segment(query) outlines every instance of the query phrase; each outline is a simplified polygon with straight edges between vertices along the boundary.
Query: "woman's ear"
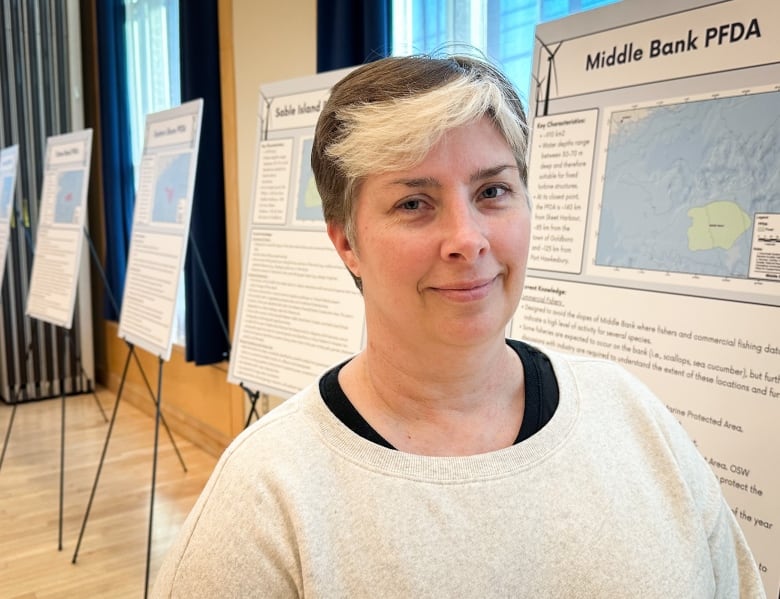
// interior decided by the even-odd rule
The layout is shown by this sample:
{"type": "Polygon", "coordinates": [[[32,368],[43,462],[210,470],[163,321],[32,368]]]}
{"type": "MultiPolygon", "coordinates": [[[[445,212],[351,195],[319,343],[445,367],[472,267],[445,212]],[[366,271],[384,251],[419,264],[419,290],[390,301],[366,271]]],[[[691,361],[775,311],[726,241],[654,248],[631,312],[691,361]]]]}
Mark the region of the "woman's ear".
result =
{"type": "Polygon", "coordinates": [[[331,241],[346,267],[352,273],[354,277],[360,277],[359,260],[357,253],[350,243],[345,232],[345,228],[343,224],[327,223],[327,233],[331,241]]]}

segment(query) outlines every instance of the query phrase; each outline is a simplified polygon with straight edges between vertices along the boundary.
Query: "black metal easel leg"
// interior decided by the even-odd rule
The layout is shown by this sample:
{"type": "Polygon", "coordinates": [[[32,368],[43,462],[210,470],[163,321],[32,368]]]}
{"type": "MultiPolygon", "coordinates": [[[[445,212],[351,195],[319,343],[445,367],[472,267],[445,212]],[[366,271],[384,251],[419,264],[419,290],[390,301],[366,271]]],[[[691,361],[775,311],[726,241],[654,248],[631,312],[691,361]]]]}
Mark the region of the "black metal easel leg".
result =
{"type": "Polygon", "coordinates": [[[2,452],[0,452],[0,470],[2,466],[9,441],[18,403],[17,401],[12,404],[12,409],[8,424],[8,427],[5,436],[2,452]]]}
{"type": "MultiPolygon", "coordinates": [[[[188,472],[186,465],[181,454],[165,418],[161,412],[161,421],[167,433],[168,437],[179,460],[184,472],[188,472]]],[[[134,346],[128,342],[127,342],[132,354],[135,359],[151,398],[154,403],[157,403],[154,393],[142,367],[140,360],[135,352],[134,346]]]]}
{"type": "Polygon", "coordinates": [[[163,358],[159,356],[158,390],[157,388],[156,411],[153,456],[149,520],[147,545],[146,568],[144,594],[145,599],[148,595],[150,574],[150,564],[152,541],[155,492],[158,450],[159,430],[161,411],[161,397],[163,366],[163,358]]]}
{"type": "Polygon", "coordinates": [[[202,277],[221,327],[224,336],[229,348],[231,344],[227,326],[221,313],[219,307],[216,297],[207,274],[199,251],[191,230],[189,232],[189,241],[190,245],[193,249],[194,255],[198,264],[202,277]]]}
{"type": "MultiPolygon", "coordinates": [[[[17,407],[22,388],[21,383],[18,388],[14,392],[14,396],[11,401],[13,407],[5,437],[2,451],[0,454],[0,470],[3,463],[10,437],[15,417],[17,407]]],[[[29,342],[26,350],[24,359],[22,363],[26,365],[29,358],[29,355],[32,349],[32,342],[29,342]]]]}
{"type": "Polygon", "coordinates": [[[94,388],[93,387],[92,394],[93,396],[95,401],[100,411],[105,423],[108,423],[108,418],[102,406],[100,401],[94,388]]]}
{"type": "Polygon", "coordinates": [[[130,353],[128,353],[114,406],[106,437],[99,462],[95,478],[89,499],[74,553],[71,563],[75,564],[77,559],[80,547],[87,523],[103,466],[112,432],[115,423],[121,397],[130,361],[130,353]]]}
{"type": "MultiPolygon", "coordinates": [[[[58,550],[62,551],[63,545],[63,518],[64,496],[64,480],[65,458],[65,417],[66,411],[65,374],[65,344],[63,344],[61,355],[60,385],[61,389],[61,425],[60,448],[60,469],[59,492],[59,519],[58,550]]],[[[69,338],[70,331],[65,329],[66,343],[69,338]]]]}
{"type": "MultiPolygon", "coordinates": [[[[72,338],[70,338],[70,345],[74,356],[76,356],[76,360],[81,375],[83,379],[89,381],[86,371],[84,369],[81,359],[74,342],[72,338]]],[[[93,384],[91,393],[94,399],[104,420],[104,422],[108,423],[108,418],[97,395],[96,391],[93,384]]]]}
{"type": "Polygon", "coordinates": [[[241,383],[240,385],[243,390],[247,393],[250,403],[250,408],[244,428],[247,428],[250,424],[252,420],[253,415],[259,419],[259,414],[256,408],[256,404],[260,396],[260,392],[253,391],[249,389],[241,383]]]}

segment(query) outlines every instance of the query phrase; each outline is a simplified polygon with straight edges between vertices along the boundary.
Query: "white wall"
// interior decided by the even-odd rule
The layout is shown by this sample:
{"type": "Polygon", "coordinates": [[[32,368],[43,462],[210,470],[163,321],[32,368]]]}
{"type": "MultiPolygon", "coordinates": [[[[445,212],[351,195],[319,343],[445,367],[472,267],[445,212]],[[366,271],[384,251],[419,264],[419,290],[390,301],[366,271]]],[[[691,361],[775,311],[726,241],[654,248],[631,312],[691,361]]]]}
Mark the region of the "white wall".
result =
{"type": "Polygon", "coordinates": [[[241,247],[243,252],[245,231],[250,203],[255,154],[259,85],[287,79],[312,75],[316,73],[316,0],[285,0],[281,1],[233,0],[233,43],[235,72],[238,172],[239,207],[241,227],[241,247]]]}

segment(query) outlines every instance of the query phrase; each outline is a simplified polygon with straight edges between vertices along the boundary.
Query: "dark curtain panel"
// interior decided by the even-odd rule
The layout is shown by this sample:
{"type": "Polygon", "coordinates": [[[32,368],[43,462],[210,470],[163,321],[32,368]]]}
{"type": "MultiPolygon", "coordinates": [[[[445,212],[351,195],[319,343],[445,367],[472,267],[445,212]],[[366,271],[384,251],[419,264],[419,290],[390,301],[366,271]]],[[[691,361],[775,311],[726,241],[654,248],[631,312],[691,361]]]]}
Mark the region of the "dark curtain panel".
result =
{"type": "Polygon", "coordinates": [[[391,51],[391,12],[392,0],[317,0],[317,71],[321,72],[363,64],[390,55],[391,51]]]}
{"type": "Polygon", "coordinates": [[[217,0],[187,0],[179,5],[180,31],[181,90],[182,102],[202,97],[204,101],[200,146],[193,199],[189,246],[184,269],[186,297],[186,359],[199,365],[215,363],[226,359],[229,351],[229,342],[225,324],[227,320],[227,284],[223,157],[217,0]]]}
{"type": "Polygon", "coordinates": [[[105,290],[104,314],[108,320],[119,320],[117,309],[122,301],[132,226],[134,202],[134,177],[130,136],[129,111],[126,73],[127,69],[124,30],[124,6],[122,0],[106,0],[96,2],[98,57],[102,160],[102,169],[106,247],[105,272],[109,289],[105,290]],[[117,307],[111,301],[111,294],[116,299],[117,307]]]}

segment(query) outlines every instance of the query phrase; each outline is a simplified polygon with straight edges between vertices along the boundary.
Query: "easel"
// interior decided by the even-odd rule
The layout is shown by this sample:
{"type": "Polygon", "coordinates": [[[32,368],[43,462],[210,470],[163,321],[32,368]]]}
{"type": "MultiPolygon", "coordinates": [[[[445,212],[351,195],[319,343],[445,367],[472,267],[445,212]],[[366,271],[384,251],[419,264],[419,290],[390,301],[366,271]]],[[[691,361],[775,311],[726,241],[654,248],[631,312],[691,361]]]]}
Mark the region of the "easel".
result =
{"type": "MultiPolygon", "coordinates": [[[[59,379],[61,402],[60,460],[59,495],[58,542],[58,550],[62,551],[64,494],[64,465],[65,443],[65,405],[66,397],[65,384],[66,380],[65,373],[66,362],[65,355],[66,348],[69,344],[73,356],[75,354],[81,377],[87,379],[80,356],[70,335],[70,330],[53,323],[45,323],[64,331],[64,339],[60,353],[61,360],[59,366],[59,379]]],[[[12,402],[12,409],[2,451],[0,455],[0,469],[3,462],[9,441],[23,385],[19,384],[15,390],[12,402]]],[[[93,386],[92,394],[106,423],[108,420],[93,386]]],[[[34,253],[34,247],[29,230],[22,225],[25,232],[25,238],[30,248],[34,253]]],[[[23,362],[26,366],[32,351],[32,342],[30,342],[26,349],[23,362]]],[[[17,214],[16,223],[21,222],[17,214]]]]}
{"type": "MultiPolygon", "coordinates": [[[[12,407],[2,449],[0,452],[0,469],[1,471],[14,422],[17,407],[21,402],[20,398],[25,384],[20,383],[13,389],[13,394],[9,402],[12,407]]],[[[87,381],[87,387],[93,396],[98,407],[105,422],[108,423],[108,419],[96,393],[94,388],[90,384],[79,355],[72,340],[68,335],[72,351],[76,356],[76,361],[82,378],[87,381]]],[[[32,341],[27,346],[22,363],[26,365],[32,350],[32,341]]]]}
{"type": "MultiPolygon", "coordinates": [[[[159,430],[159,423],[162,421],[185,474],[187,469],[167,423],[162,416],[159,405],[161,395],[162,365],[163,359],[159,358],[158,386],[156,397],[153,391],[132,343],[125,341],[128,347],[128,351],[110,421],[95,477],[74,553],[72,563],[76,563],[81,544],[99,481],[116,418],[126,379],[131,357],[135,358],[138,367],[148,390],[155,405],[155,421],[154,452],[152,476],[152,509],[154,504],[154,496],[159,430]]],[[[119,314],[118,304],[111,290],[104,270],[101,264],[90,236],[85,227],[84,232],[90,251],[91,256],[103,282],[106,294],[115,312],[119,314]]],[[[150,511],[149,531],[151,540],[151,525],[152,519],[150,511]]],[[[149,556],[147,552],[147,587],[148,585],[148,572],[149,556]]]]}
{"type": "Polygon", "coordinates": [[[251,424],[253,416],[257,419],[261,418],[259,413],[258,413],[256,405],[259,399],[261,402],[261,409],[264,415],[269,409],[269,397],[267,393],[252,390],[245,386],[243,382],[239,382],[239,387],[246,393],[250,402],[250,408],[244,428],[246,428],[251,424]]]}
{"type": "MultiPolygon", "coordinates": [[[[2,468],[14,421],[20,397],[24,388],[24,384],[20,382],[13,390],[13,394],[9,402],[12,408],[2,450],[0,453],[0,470],[2,468]]],[[[12,215],[24,231],[27,244],[32,252],[34,248],[29,229],[24,225],[18,214],[16,207],[14,207],[14,211],[12,215]]],[[[87,387],[90,387],[88,378],[81,362],[80,356],[76,350],[75,346],[71,339],[71,348],[76,356],[76,360],[82,377],[87,381],[87,387]]],[[[101,413],[105,422],[109,421],[93,387],[90,390],[101,413]]],[[[27,346],[22,363],[26,365],[32,350],[32,340],[27,346]]]]}
{"type": "MultiPolygon", "coordinates": [[[[159,439],[159,426],[162,421],[173,443],[173,438],[161,412],[162,382],[164,358],[158,355],[158,370],[157,393],[155,401],[155,417],[152,470],[150,498],[144,592],[144,597],[147,597],[149,588],[155,495],[159,439]]],[[[79,551],[105,458],[126,377],[131,354],[138,360],[133,344],[126,341],[129,348],[129,353],[123,369],[117,396],[95,479],[72,560],[73,565],[77,560],[79,551]]],[[[195,242],[190,231],[189,240],[198,264],[199,270],[206,285],[221,326],[229,345],[229,338],[226,325],[218,308],[217,301],[195,242]]],[[[107,279],[98,259],[91,240],[85,230],[93,258],[98,266],[106,289],[113,306],[118,314],[116,302],[109,289],[107,279]]],[[[185,472],[187,472],[177,448],[176,450],[185,472]]],[[[143,377],[151,394],[151,388],[145,376],[143,377]]]]}

